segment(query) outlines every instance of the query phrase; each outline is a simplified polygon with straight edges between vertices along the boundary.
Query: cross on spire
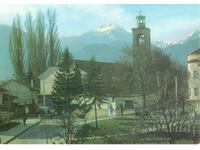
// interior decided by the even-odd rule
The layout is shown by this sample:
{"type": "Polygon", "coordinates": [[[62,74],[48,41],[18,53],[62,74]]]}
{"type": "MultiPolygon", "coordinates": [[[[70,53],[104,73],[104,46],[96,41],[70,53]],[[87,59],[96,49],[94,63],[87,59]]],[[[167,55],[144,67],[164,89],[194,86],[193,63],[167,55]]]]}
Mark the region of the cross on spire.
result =
{"type": "Polygon", "coordinates": [[[140,9],[139,14],[142,15],[142,11],[140,9]]]}

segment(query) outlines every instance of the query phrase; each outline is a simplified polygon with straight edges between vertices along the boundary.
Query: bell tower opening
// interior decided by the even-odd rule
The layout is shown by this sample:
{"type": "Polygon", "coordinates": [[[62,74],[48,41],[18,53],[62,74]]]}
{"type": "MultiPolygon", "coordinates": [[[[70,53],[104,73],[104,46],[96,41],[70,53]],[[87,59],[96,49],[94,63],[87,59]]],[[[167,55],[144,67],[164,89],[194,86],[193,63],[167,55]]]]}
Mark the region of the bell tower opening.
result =
{"type": "Polygon", "coordinates": [[[137,39],[137,47],[141,46],[145,44],[145,38],[144,34],[138,34],[137,39]]]}

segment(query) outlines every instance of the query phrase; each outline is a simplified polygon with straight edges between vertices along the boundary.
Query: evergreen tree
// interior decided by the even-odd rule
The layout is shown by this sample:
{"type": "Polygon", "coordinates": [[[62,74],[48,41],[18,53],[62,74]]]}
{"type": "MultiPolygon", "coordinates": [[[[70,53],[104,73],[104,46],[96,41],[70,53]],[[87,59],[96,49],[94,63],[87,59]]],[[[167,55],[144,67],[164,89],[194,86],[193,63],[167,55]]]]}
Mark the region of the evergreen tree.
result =
{"type": "Polygon", "coordinates": [[[95,119],[96,129],[98,129],[98,121],[97,110],[97,106],[99,107],[104,103],[106,102],[105,95],[105,90],[103,82],[103,76],[100,70],[100,68],[98,68],[97,64],[94,57],[92,57],[90,61],[89,69],[87,79],[87,87],[86,85],[88,96],[92,101],[92,105],[94,106],[95,110],[95,119]]]}
{"type": "Polygon", "coordinates": [[[74,132],[74,118],[79,117],[77,112],[79,112],[81,96],[83,89],[82,83],[80,70],[79,69],[74,63],[72,55],[69,53],[68,49],[65,49],[62,56],[61,61],[59,64],[59,66],[58,70],[56,74],[56,78],[54,82],[53,90],[52,94],[54,99],[54,103],[56,107],[56,109],[61,111],[61,117],[62,115],[60,122],[65,131],[65,139],[66,143],[72,143],[72,136],[74,132]]]}

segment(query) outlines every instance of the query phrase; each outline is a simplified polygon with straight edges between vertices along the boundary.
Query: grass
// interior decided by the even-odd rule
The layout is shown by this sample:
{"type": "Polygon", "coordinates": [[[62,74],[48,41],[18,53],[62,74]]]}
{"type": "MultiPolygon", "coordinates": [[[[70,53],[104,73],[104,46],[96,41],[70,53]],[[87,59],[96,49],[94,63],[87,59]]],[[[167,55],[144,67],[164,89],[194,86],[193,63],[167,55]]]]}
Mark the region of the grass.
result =
{"type": "MultiPolygon", "coordinates": [[[[108,113],[106,109],[97,109],[98,119],[108,117],[108,113]]],[[[94,114],[95,116],[95,111],[93,110],[91,110],[88,114],[86,118],[87,118],[88,122],[90,120],[94,120],[95,118],[94,114]]]]}
{"type": "MultiPolygon", "coordinates": [[[[110,119],[98,121],[99,128],[105,128],[113,130],[111,129],[116,128],[122,129],[127,128],[129,128],[141,124],[141,122],[140,121],[136,121],[131,119],[115,118],[114,119],[110,119]]],[[[94,121],[93,123],[90,124],[94,126],[95,126],[95,125],[94,121]]]]}
{"type": "MultiPolygon", "coordinates": [[[[90,137],[94,137],[96,136],[101,138],[96,138],[88,140],[86,140],[85,144],[155,144],[168,143],[168,141],[158,142],[155,141],[149,142],[144,139],[149,135],[145,135],[147,134],[140,131],[145,128],[143,123],[141,120],[135,119],[128,117],[127,118],[126,114],[124,118],[120,117],[104,120],[102,120],[98,121],[98,125],[99,129],[91,134],[90,137]]],[[[193,144],[193,142],[191,138],[186,138],[182,137],[182,138],[177,140],[176,143],[177,144],[193,144]]],[[[92,126],[95,127],[95,122],[93,122],[89,124],[92,126]]]]}
{"type": "MultiPolygon", "coordinates": [[[[98,127],[99,127],[97,131],[93,132],[90,135],[90,137],[94,137],[97,136],[102,138],[98,138],[87,140],[86,143],[89,144],[117,144],[122,143],[120,144],[127,143],[131,143],[136,142],[135,140],[136,140],[133,136],[133,129],[137,130],[138,128],[142,129],[143,125],[142,121],[130,119],[124,118],[114,118],[110,119],[98,121],[98,127]],[[129,137],[130,133],[132,137],[131,138],[129,137]],[[128,137],[127,135],[128,133],[128,137]]],[[[93,122],[89,124],[92,126],[95,127],[95,122],[93,122]]],[[[140,143],[139,140],[142,140],[137,138],[137,142],[140,143]]],[[[136,131],[134,134],[135,134],[138,132],[136,131]]],[[[138,130],[138,131],[142,131],[140,130],[138,130]]]]}
{"type": "Polygon", "coordinates": [[[12,128],[17,126],[18,125],[22,123],[16,122],[3,122],[5,123],[1,123],[0,126],[0,131],[6,131],[12,128]]]}

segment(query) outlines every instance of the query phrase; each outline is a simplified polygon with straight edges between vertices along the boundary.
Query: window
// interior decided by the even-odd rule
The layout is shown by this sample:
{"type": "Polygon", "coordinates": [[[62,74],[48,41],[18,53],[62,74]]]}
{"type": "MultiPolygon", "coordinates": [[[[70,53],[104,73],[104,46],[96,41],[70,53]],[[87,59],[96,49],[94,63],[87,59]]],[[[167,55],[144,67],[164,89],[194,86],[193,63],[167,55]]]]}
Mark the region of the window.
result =
{"type": "Polygon", "coordinates": [[[199,89],[200,88],[196,87],[194,89],[194,96],[198,96],[199,94],[199,89]]]}
{"type": "Polygon", "coordinates": [[[191,96],[191,88],[189,88],[189,96],[191,96]]]}
{"type": "Polygon", "coordinates": [[[132,109],[134,108],[133,103],[133,101],[131,100],[126,100],[125,103],[125,108],[132,109]]]}
{"type": "Polygon", "coordinates": [[[198,79],[198,71],[194,71],[193,74],[194,79],[198,79]]]}

